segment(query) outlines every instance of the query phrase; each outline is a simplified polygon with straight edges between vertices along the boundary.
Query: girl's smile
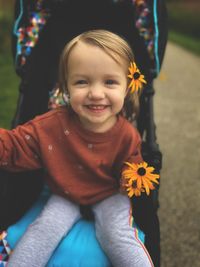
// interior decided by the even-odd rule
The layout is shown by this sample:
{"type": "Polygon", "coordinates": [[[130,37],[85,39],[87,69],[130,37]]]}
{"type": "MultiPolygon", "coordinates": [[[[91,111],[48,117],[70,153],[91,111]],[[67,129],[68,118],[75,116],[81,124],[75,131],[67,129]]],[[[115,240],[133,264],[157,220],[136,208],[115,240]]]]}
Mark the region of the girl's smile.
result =
{"type": "Polygon", "coordinates": [[[107,107],[108,109],[109,105],[95,105],[89,104],[91,105],[85,105],[91,112],[100,113],[101,113],[106,110],[107,107]]]}

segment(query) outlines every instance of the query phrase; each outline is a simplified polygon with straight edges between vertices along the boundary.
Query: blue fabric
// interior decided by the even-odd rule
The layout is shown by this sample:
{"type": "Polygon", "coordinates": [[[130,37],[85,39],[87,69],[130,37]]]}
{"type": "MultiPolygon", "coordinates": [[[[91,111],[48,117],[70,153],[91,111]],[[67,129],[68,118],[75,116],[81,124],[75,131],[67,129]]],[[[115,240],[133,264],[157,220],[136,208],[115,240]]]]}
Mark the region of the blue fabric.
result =
{"type": "Polygon", "coordinates": [[[60,266],[67,267],[107,267],[111,266],[108,259],[102,250],[96,238],[95,233],[94,223],[82,220],[75,224],[73,228],[69,233],[66,238],[63,239],[60,246],[58,246],[56,250],[52,256],[48,264],[48,267],[60,266]]]}
{"type": "MultiPolygon", "coordinates": [[[[73,227],[66,237],[65,236],[56,249],[53,254],[46,267],[111,267],[109,260],[101,248],[96,238],[94,224],[93,222],[80,219],[73,227]]],[[[41,211],[49,197],[50,193],[46,187],[38,199],[38,200],[26,214],[15,224],[11,226],[7,229],[7,239],[8,243],[13,250],[16,244],[21,237],[24,233],[29,225],[34,221],[41,211]]],[[[143,243],[144,241],[144,236],[143,232],[138,229],[139,233],[139,237],[143,243]]]]}

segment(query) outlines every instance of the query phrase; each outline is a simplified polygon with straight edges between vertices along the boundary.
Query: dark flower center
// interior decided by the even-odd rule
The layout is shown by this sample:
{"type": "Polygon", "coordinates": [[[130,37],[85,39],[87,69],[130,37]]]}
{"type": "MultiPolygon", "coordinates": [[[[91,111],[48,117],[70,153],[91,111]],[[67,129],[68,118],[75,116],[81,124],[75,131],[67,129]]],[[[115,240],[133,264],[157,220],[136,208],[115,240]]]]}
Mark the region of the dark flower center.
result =
{"type": "Polygon", "coordinates": [[[139,79],[140,75],[140,73],[139,72],[135,72],[133,75],[133,77],[135,80],[139,79]]]}
{"type": "Polygon", "coordinates": [[[145,168],[141,167],[137,170],[137,172],[140,176],[144,176],[146,173],[146,172],[145,168]]]}
{"type": "Polygon", "coordinates": [[[135,188],[133,189],[137,188],[137,183],[138,182],[134,181],[132,183],[132,188],[135,188]]]}

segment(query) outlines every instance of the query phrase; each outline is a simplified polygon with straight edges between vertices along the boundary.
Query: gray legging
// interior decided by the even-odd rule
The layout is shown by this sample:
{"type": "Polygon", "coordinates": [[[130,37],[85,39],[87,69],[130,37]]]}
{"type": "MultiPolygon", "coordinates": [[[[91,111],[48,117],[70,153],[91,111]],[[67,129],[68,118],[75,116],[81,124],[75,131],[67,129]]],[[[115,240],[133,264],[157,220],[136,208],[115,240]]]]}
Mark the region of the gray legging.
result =
{"type": "MultiPolygon", "coordinates": [[[[52,195],[38,218],[29,227],[25,234],[17,245],[9,260],[7,267],[45,267],[53,252],[62,238],[66,235],[75,222],[81,217],[80,210],[78,205],[57,195],[52,195]]],[[[148,253],[145,248],[137,238],[129,222],[131,206],[130,201],[126,195],[116,194],[92,206],[95,217],[95,223],[97,239],[115,267],[152,267],[153,264],[148,253]]]]}

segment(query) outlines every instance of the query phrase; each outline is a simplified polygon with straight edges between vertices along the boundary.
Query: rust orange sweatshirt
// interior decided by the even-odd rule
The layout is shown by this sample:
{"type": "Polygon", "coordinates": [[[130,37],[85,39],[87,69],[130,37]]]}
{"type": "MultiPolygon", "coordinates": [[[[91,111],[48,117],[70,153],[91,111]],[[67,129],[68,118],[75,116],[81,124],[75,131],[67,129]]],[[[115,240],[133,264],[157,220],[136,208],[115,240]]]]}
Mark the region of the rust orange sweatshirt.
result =
{"type": "Polygon", "coordinates": [[[39,116],[25,124],[11,130],[0,129],[0,168],[15,172],[43,168],[46,170],[46,180],[52,191],[57,194],[61,195],[83,205],[93,204],[119,191],[119,184],[120,176],[124,161],[129,161],[137,163],[142,161],[140,146],[141,140],[138,131],[125,119],[119,115],[117,122],[111,129],[104,133],[93,133],[83,128],[76,115],[65,107],[61,107],[39,116]]]}

